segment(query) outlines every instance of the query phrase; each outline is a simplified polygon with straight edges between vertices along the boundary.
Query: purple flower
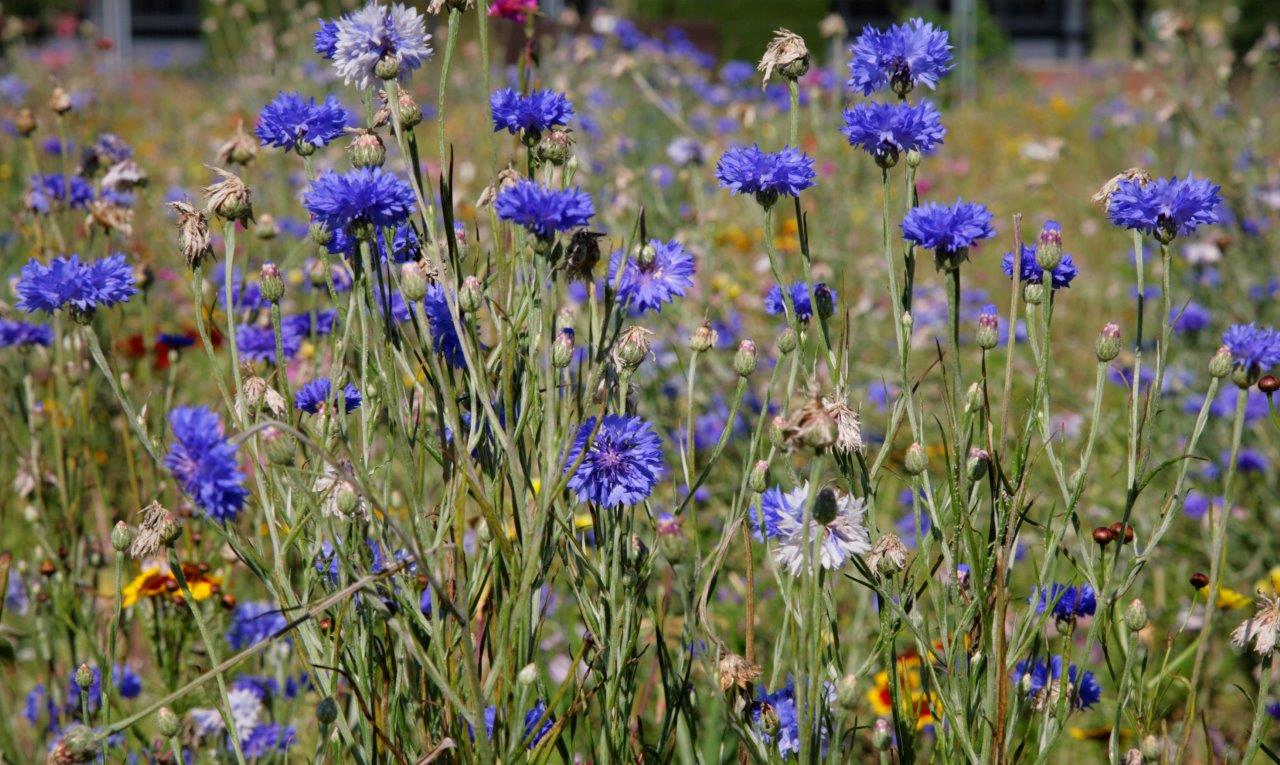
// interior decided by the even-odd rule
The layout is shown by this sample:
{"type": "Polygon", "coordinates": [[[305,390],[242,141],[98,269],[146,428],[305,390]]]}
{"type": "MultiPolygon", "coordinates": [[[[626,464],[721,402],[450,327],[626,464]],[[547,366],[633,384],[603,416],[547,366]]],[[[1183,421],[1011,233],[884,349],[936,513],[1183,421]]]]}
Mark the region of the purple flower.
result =
{"type": "Polygon", "coordinates": [[[238,604],[231,616],[231,624],[225,635],[228,644],[233,650],[238,651],[267,639],[287,626],[287,621],[276,604],[266,601],[246,601],[238,604]]]}
{"type": "Polygon", "coordinates": [[[505,130],[513,134],[522,133],[535,136],[554,127],[566,125],[574,116],[573,106],[565,95],[551,90],[537,90],[525,96],[511,89],[499,89],[492,94],[490,102],[494,132],[505,130]]]}
{"type": "Polygon", "coordinates": [[[304,203],[315,220],[325,225],[332,232],[347,231],[353,226],[395,227],[407,220],[415,206],[414,192],[407,183],[395,175],[378,168],[356,168],[341,174],[331,171],[325,173],[313,181],[304,196],[304,203]]]}
{"type": "Polygon", "coordinates": [[[1120,182],[1110,197],[1107,206],[1109,218],[1113,224],[1153,236],[1161,242],[1168,243],[1177,235],[1188,235],[1201,225],[1217,223],[1219,219],[1218,209],[1221,204],[1220,187],[1205,179],[1198,179],[1189,173],[1185,179],[1158,178],[1144,185],[1136,180],[1125,180],[1120,182]]]}
{"type": "Polygon", "coordinates": [[[177,407],[169,413],[169,422],[176,440],[165,459],[164,463],[196,505],[212,520],[222,523],[235,520],[242,508],[248,493],[243,484],[245,477],[238,467],[235,455],[236,447],[224,438],[222,425],[219,416],[204,406],[177,407]]]}
{"type": "Polygon", "coordinates": [[[813,186],[815,175],[813,160],[798,149],[787,147],[776,153],[763,152],[757,145],[730,147],[724,154],[717,165],[716,176],[721,186],[735,194],[753,194],[763,206],[769,207],[781,196],[798,196],[800,192],[813,186]]]}
{"type": "Polygon", "coordinates": [[[637,504],[650,496],[665,468],[660,440],[649,423],[638,417],[605,415],[593,439],[591,434],[596,429],[597,419],[592,417],[582,424],[566,459],[565,473],[569,472],[581,456],[581,461],[567,484],[581,502],[593,502],[609,508],[637,504]]]}
{"type": "Polygon", "coordinates": [[[317,30],[314,35],[314,49],[317,54],[328,60],[332,60],[335,56],[338,42],[338,25],[334,20],[326,19],[321,19],[317,30]]]}
{"type": "Polygon", "coordinates": [[[926,155],[933,153],[942,142],[946,132],[937,109],[930,101],[922,100],[918,104],[865,102],[858,104],[844,112],[845,127],[841,130],[851,146],[867,151],[882,167],[891,167],[898,162],[900,154],[911,151],[926,155]]]}
{"type": "Polygon", "coordinates": [[[933,202],[913,208],[908,212],[901,224],[904,238],[925,249],[933,250],[940,257],[952,257],[962,253],[979,241],[994,236],[991,213],[982,205],[957,199],[956,203],[948,206],[933,202]]]}
{"type": "Polygon", "coordinates": [[[1208,328],[1212,320],[1212,314],[1207,308],[1191,300],[1181,309],[1174,308],[1170,310],[1170,318],[1174,331],[1181,333],[1198,333],[1208,328]]]}
{"type": "MultiPolygon", "coordinates": [[[[318,413],[336,398],[332,395],[332,384],[329,378],[321,377],[313,380],[302,387],[295,395],[295,405],[297,409],[309,413],[318,413]]],[[[342,390],[342,397],[344,405],[344,411],[349,412],[359,408],[362,402],[361,396],[357,388],[351,383],[347,383],[342,390]]]]}
{"type": "Polygon", "coordinates": [[[467,366],[456,328],[450,313],[443,288],[437,284],[429,286],[424,299],[425,313],[429,331],[431,335],[434,350],[442,355],[453,367],[462,369],[467,366]]]}
{"type": "Polygon", "coordinates": [[[500,218],[521,226],[543,239],[551,239],[557,231],[566,231],[584,226],[594,216],[595,210],[590,196],[576,187],[564,190],[550,189],[528,180],[521,180],[514,185],[503,189],[496,199],[494,208],[500,218]]]}
{"type": "Polygon", "coordinates": [[[630,301],[630,306],[635,313],[660,310],[662,305],[684,295],[686,290],[693,286],[696,266],[694,257],[675,240],[664,242],[654,239],[628,258],[619,280],[618,269],[621,264],[623,254],[621,250],[614,252],[611,258],[609,272],[609,282],[618,284],[618,296],[623,301],[630,301]]]}
{"type": "Polygon", "coordinates": [[[1265,372],[1280,362],[1280,333],[1272,328],[1259,326],[1255,323],[1245,324],[1235,324],[1229,327],[1222,337],[1223,344],[1231,353],[1234,366],[1255,373],[1265,372]]]}
{"type": "Polygon", "coordinates": [[[881,88],[888,87],[901,96],[906,96],[917,84],[933,89],[952,66],[951,48],[947,32],[917,18],[883,31],[866,26],[851,48],[852,59],[850,65],[851,77],[847,84],[851,89],[869,95],[881,88]]]}
{"type": "Polygon", "coordinates": [[[37,345],[48,347],[52,344],[54,338],[52,329],[50,326],[0,318],[0,348],[15,347],[27,347],[37,345]]]}
{"type": "Polygon", "coordinates": [[[60,174],[51,173],[31,175],[29,182],[29,187],[24,201],[27,208],[35,213],[48,214],[55,206],[61,208],[85,208],[94,196],[93,190],[89,183],[79,176],[66,177],[60,174]]]}
{"type": "MultiPolygon", "coordinates": [[[[528,740],[527,748],[531,750],[535,748],[553,727],[554,721],[553,715],[548,712],[546,703],[540,699],[536,703],[525,715],[523,738],[528,740]]],[[[490,731],[491,738],[491,727],[488,714],[486,714],[486,726],[490,731]]]]}
{"type": "MultiPolygon", "coordinates": [[[[796,281],[788,287],[798,322],[808,321],[814,313],[814,306],[811,300],[809,284],[803,281],[796,281]]],[[[824,283],[816,283],[813,287],[813,297],[817,299],[820,316],[828,316],[833,311],[838,299],[838,292],[824,283]],[[829,310],[823,306],[829,306],[829,310]]],[[[774,315],[785,315],[786,305],[781,286],[774,284],[764,297],[764,306],[767,313],[774,315]]]]}
{"type": "Polygon", "coordinates": [[[1037,615],[1050,611],[1059,621],[1065,621],[1082,616],[1093,615],[1096,610],[1096,598],[1094,590],[1090,585],[1074,586],[1055,584],[1039,588],[1030,597],[1029,602],[1035,603],[1037,615]]]}
{"type": "Polygon", "coordinates": [[[751,511],[749,519],[757,540],[780,538],[783,534],[783,527],[792,523],[794,519],[802,517],[803,509],[808,497],[808,483],[787,492],[776,486],[766,490],[761,496],[759,508],[751,511]]]}
{"type": "Polygon", "coordinates": [[[29,312],[41,311],[51,314],[64,306],[79,314],[87,314],[99,307],[108,307],[126,301],[137,292],[133,272],[123,254],[115,254],[91,263],[82,263],[77,254],[66,257],[56,257],[46,266],[33,259],[22,268],[17,290],[19,297],[17,308],[29,312]]]}
{"type": "Polygon", "coordinates": [[[1101,699],[1101,688],[1092,672],[1082,671],[1075,665],[1068,666],[1068,688],[1061,688],[1062,656],[1053,656],[1046,662],[1042,660],[1023,660],[1017,663],[1013,676],[1015,685],[1026,690],[1027,699],[1034,705],[1053,704],[1059,692],[1069,691],[1071,695],[1071,706],[1076,709],[1088,709],[1101,699]]]}
{"type": "Polygon", "coordinates": [[[296,741],[296,729],[292,726],[283,726],[277,723],[268,723],[258,725],[248,732],[240,731],[242,737],[241,744],[242,753],[248,758],[255,760],[266,757],[273,752],[286,752],[296,741]]]}
{"type": "MultiPolygon", "coordinates": [[[[1020,282],[1038,284],[1043,283],[1044,269],[1037,263],[1035,255],[1035,248],[1027,245],[1023,245],[1020,263],[1020,282]]],[[[1078,274],[1078,270],[1070,254],[1063,254],[1060,263],[1051,270],[1052,289],[1060,289],[1067,288],[1078,274]]],[[[1002,268],[1006,276],[1012,278],[1015,265],[1014,260],[1014,254],[1010,252],[1004,255],[1002,261],[1002,268]]]]}
{"type": "MultiPolygon", "coordinates": [[[[336,40],[332,58],[335,71],[348,84],[355,84],[360,90],[367,90],[379,80],[398,78],[403,81],[433,55],[424,18],[416,9],[397,3],[388,7],[372,2],[360,10],[344,16],[336,22],[336,40]]],[[[317,49],[321,40],[317,34],[317,49]]]]}
{"type": "MultiPolygon", "coordinates": [[[[765,744],[776,746],[779,756],[784,760],[800,752],[800,734],[793,681],[790,678],[782,688],[768,694],[763,686],[759,689],[757,698],[750,708],[751,720],[765,744]],[[769,725],[765,720],[765,712],[769,713],[769,725]],[[772,723],[776,719],[776,728],[772,723]]],[[[825,746],[826,732],[824,728],[822,734],[825,746]]]]}
{"type": "Polygon", "coordinates": [[[263,144],[308,154],[310,148],[324,146],[342,135],[347,125],[351,123],[351,117],[335,97],[329,96],[318,105],[314,98],[307,99],[295,92],[282,92],[262,110],[255,132],[263,144]]]}

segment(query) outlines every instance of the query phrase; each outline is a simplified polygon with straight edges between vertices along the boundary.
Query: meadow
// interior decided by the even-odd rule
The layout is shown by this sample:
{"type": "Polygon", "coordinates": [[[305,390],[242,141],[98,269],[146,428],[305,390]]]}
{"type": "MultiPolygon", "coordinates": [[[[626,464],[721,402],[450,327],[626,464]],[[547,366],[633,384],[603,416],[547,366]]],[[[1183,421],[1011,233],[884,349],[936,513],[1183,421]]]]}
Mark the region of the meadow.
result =
{"type": "Polygon", "coordinates": [[[976,71],[976,92],[961,99],[947,30],[919,20],[857,31],[823,18],[728,48],[755,50],[750,62],[709,56],[682,33],[601,13],[590,19],[538,17],[537,0],[377,2],[331,17],[293,0],[264,13],[253,3],[214,3],[205,24],[208,64],[188,69],[158,58],[124,69],[92,28],[69,25],[39,42],[6,25],[0,87],[0,450],[0,672],[0,761],[60,763],[795,762],[1192,763],[1277,761],[1280,576],[1276,547],[1280,348],[1276,246],[1280,244],[1280,29],[1234,49],[1240,10],[1228,4],[1152,15],[1142,59],[1105,55],[1049,68],[993,58],[976,71]]]}

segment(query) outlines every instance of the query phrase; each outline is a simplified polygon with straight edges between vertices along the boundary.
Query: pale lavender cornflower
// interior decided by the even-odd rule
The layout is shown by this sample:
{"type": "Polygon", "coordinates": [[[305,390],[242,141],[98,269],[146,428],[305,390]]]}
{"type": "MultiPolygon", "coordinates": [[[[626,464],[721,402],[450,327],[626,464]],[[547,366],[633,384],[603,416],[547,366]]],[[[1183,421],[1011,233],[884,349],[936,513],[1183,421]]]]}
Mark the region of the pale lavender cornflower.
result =
{"type": "Polygon", "coordinates": [[[417,10],[399,3],[387,7],[376,3],[371,4],[338,20],[332,58],[336,73],[348,84],[355,84],[361,91],[371,88],[380,80],[405,79],[434,54],[429,42],[431,36],[426,32],[425,19],[417,10]]]}

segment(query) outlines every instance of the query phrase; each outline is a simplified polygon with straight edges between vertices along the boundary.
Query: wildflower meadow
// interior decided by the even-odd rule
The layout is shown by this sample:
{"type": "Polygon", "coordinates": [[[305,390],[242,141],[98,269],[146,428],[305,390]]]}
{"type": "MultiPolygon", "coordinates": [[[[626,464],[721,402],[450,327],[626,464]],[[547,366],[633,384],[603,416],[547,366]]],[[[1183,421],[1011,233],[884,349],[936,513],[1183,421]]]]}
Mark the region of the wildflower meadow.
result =
{"type": "Polygon", "coordinates": [[[0,515],[0,763],[1083,763],[1280,762],[1280,559],[1271,529],[1280,519],[1280,329],[1280,22],[1225,3],[1154,3],[1131,22],[1143,46],[1054,68],[976,56],[936,17],[849,28],[835,15],[785,26],[731,46],[757,51],[751,62],[715,56],[680,29],[606,9],[554,15],[532,0],[204,3],[202,63],[121,59],[88,24],[40,35],[11,15],[0,34],[0,515]]]}

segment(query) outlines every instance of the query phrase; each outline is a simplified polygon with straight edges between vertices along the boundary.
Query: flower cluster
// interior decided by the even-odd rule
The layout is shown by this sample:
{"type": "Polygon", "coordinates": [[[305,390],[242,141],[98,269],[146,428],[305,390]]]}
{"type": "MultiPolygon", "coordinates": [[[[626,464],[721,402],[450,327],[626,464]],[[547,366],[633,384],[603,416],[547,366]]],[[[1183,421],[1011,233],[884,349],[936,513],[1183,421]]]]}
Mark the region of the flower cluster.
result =
{"type": "Polygon", "coordinates": [[[376,167],[355,168],[340,174],[330,170],[313,181],[304,196],[304,203],[314,220],[326,226],[330,232],[342,232],[359,236],[367,232],[359,231],[369,226],[393,228],[405,222],[415,207],[415,195],[409,184],[393,174],[376,167]]]}
{"type": "Polygon", "coordinates": [[[1092,616],[1096,609],[1096,597],[1093,589],[1090,585],[1070,586],[1055,583],[1049,586],[1038,588],[1037,592],[1032,594],[1029,602],[1035,603],[1037,614],[1051,612],[1058,621],[1067,621],[1083,616],[1092,616]]]}
{"type": "Polygon", "coordinates": [[[1054,655],[1047,660],[1021,660],[1015,667],[1012,679],[1023,691],[1028,702],[1036,710],[1055,707],[1062,693],[1069,694],[1070,706],[1076,709],[1089,709],[1101,699],[1101,687],[1092,672],[1079,669],[1074,663],[1067,668],[1067,681],[1064,688],[1062,676],[1063,657],[1054,655]]]}
{"type": "Polygon", "coordinates": [[[115,254],[90,263],[81,261],[78,255],[53,258],[47,266],[33,259],[23,267],[17,289],[19,297],[17,308],[29,312],[39,311],[51,314],[64,307],[78,314],[89,314],[99,307],[109,307],[126,301],[137,292],[133,271],[122,254],[115,254]]]}
{"type": "Polygon", "coordinates": [[[329,96],[321,103],[317,103],[314,98],[308,99],[296,92],[282,92],[262,110],[255,131],[264,146],[269,145],[306,154],[316,147],[324,146],[342,135],[347,126],[351,124],[352,118],[335,97],[329,96]]]}
{"type": "MultiPolygon", "coordinates": [[[[791,284],[787,289],[796,314],[796,319],[801,322],[808,322],[814,314],[816,301],[819,315],[824,318],[832,314],[838,299],[838,292],[824,283],[815,283],[811,290],[808,282],[799,281],[791,284]]],[[[774,284],[765,295],[763,303],[766,313],[773,315],[785,315],[787,307],[782,285],[774,284]]]]}
{"type": "Polygon", "coordinates": [[[245,477],[238,467],[235,456],[236,447],[224,437],[221,419],[208,408],[200,406],[184,406],[172,410],[169,415],[169,422],[176,441],[163,462],[196,505],[212,520],[223,523],[235,520],[244,504],[249,492],[243,486],[245,477]]]}
{"type": "Polygon", "coordinates": [[[636,504],[648,498],[665,470],[661,441],[649,423],[638,417],[607,415],[601,420],[591,417],[581,425],[565,461],[565,473],[573,472],[567,486],[581,502],[593,502],[609,508],[636,504]]]}
{"type": "Polygon", "coordinates": [[[504,189],[497,196],[494,206],[499,218],[520,225],[541,239],[550,239],[559,231],[566,231],[585,226],[596,213],[590,196],[577,188],[560,190],[548,188],[527,180],[522,180],[504,189]]]}
{"type": "MultiPolygon", "coordinates": [[[[333,392],[332,383],[328,377],[320,377],[308,383],[298,390],[295,396],[295,406],[298,410],[312,414],[324,411],[335,399],[333,392]]],[[[362,402],[359,390],[351,383],[347,383],[342,389],[342,395],[343,411],[349,412],[359,408],[362,402]]]]}

